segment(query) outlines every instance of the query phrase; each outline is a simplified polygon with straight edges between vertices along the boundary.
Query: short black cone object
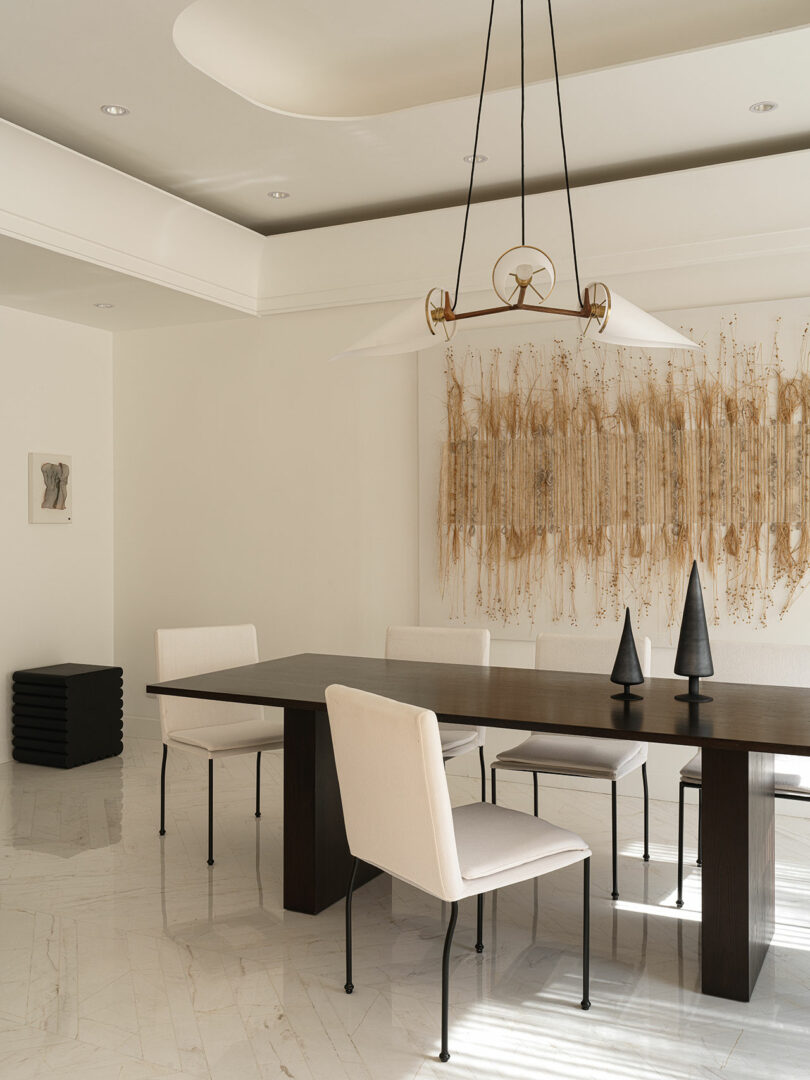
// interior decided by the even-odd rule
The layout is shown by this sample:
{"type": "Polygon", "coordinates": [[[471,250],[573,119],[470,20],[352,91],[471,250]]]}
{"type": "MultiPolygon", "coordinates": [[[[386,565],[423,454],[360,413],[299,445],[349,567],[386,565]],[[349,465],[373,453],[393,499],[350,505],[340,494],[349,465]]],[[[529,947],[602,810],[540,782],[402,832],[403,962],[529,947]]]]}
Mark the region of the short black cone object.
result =
{"type": "Polygon", "coordinates": [[[689,693],[675,695],[676,700],[694,703],[713,701],[711,697],[700,694],[699,679],[705,676],[711,676],[714,672],[700,581],[696,562],[693,562],[685,601],[682,621],[674,669],[675,674],[689,677],[689,693]]]}
{"type": "Polygon", "coordinates": [[[643,683],[644,679],[637,653],[633,635],[629,608],[626,608],[624,626],[618,652],[610,678],[612,682],[624,685],[624,691],[610,696],[615,700],[626,701],[642,700],[642,696],[630,693],[629,686],[643,683]]]}

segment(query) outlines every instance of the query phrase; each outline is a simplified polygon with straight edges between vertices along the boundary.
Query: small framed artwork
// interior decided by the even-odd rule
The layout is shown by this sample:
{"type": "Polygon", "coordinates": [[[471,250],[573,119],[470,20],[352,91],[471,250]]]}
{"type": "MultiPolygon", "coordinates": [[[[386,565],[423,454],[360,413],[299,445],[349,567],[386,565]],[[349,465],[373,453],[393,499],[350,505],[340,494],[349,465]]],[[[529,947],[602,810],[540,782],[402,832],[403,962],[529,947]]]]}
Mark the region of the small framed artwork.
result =
{"type": "Polygon", "coordinates": [[[29,466],[29,523],[70,523],[72,519],[72,491],[73,481],[71,456],[62,454],[32,453],[28,454],[29,466]]]}

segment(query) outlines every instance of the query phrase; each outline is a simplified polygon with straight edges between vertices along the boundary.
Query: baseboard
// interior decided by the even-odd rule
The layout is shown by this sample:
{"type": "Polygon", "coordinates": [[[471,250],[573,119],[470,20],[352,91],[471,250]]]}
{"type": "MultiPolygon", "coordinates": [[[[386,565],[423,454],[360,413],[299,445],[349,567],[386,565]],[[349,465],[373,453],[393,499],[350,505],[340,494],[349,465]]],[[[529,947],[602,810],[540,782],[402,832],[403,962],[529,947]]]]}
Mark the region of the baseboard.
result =
{"type": "Polygon", "coordinates": [[[155,717],[135,716],[131,714],[124,715],[124,736],[160,740],[161,735],[160,721],[155,717]]]}

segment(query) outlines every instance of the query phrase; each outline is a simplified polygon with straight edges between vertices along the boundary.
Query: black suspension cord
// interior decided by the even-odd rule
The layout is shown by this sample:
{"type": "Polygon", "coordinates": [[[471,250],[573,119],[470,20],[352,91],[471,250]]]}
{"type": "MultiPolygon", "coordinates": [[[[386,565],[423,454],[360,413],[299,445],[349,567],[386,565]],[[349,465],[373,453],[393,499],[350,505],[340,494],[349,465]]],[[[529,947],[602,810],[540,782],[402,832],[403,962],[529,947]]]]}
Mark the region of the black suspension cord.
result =
{"type": "Polygon", "coordinates": [[[576,246],[574,223],[572,208],[564,129],[555,38],[552,8],[552,0],[548,0],[548,10],[557,100],[566,190],[572,246],[574,267],[578,301],[581,308],[583,304],[580,283],[576,246]]]}
{"type": "Polygon", "coordinates": [[[525,104],[525,51],[524,28],[524,0],[520,0],[520,70],[521,92],[520,127],[521,175],[521,244],[525,246],[525,140],[524,136],[525,104]]]}
{"type": "Polygon", "coordinates": [[[491,0],[489,19],[482,76],[477,115],[469,184],[461,245],[453,304],[451,309],[455,310],[458,299],[465,246],[476,164],[480,125],[485,87],[495,3],[495,0],[491,0]]]}
{"type": "MultiPolygon", "coordinates": [[[[491,1],[481,85],[479,97],[469,183],[455,289],[452,309],[455,310],[458,299],[474,181],[482,110],[491,40],[495,0],[491,1]]],[[[555,82],[565,182],[577,296],[581,308],[583,303],[579,273],[566,147],[553,16],[552,0],[547,0],[555,82]]],[[[520,58],[521,100],[520,123],[521,178],[521,243],[525,245],[525,43],[524,0],[520,0],[520,58]]]]}

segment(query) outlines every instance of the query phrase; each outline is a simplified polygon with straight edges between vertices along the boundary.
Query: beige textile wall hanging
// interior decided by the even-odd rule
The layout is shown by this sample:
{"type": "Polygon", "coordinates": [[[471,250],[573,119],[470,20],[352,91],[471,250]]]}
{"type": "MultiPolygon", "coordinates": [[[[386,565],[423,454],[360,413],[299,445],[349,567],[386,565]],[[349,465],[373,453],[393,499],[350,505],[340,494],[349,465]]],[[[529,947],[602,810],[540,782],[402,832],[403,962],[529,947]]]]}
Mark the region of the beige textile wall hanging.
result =
{"type": "Polygon", "coordinates": [[[807,328],[788,363],[780,355],[778,336],[765,346],[737,341],[733,319],[721,328],[719,349],[710,355],[656,359],[579,341],[573,349],[558,341],[549,347],[524,346],[507,357],[495,348],[486,355],[449,347],[446,354],[447,432],[442,454],[438,517],[441,586],[456,616],[475,612],[505,622],[536,613],[539,604],[550,605],[551,618],[577,620],[577,591],[594,590],[597,619],[619,616],[625,602],[644,610],[663,599],[670,624],[678,619],[691,560],[697,558],[713,584],[713,616],[765,623],[770,611],[785,612],[805,583],[810,565],[810,372],[807,328]]]}

